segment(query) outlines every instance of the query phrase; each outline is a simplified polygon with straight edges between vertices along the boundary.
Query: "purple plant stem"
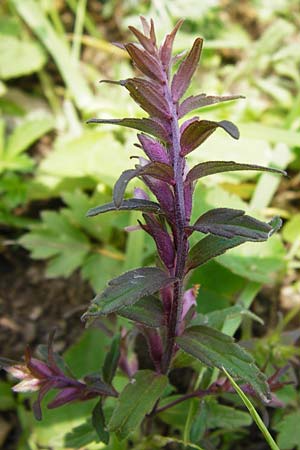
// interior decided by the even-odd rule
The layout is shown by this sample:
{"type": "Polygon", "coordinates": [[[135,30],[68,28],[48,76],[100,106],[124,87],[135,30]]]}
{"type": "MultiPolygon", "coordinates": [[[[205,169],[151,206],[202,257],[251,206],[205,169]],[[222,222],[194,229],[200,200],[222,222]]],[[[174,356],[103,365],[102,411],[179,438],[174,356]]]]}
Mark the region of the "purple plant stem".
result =
{"type": "Polygon", "coordinates": [[[187,238],[184,230],[186,221],[185,214],[184,187],[183,173],[184,167],[184,159],[180,154],[181,150],[180,143],[180,133],[178,121],[176,104],[173,103],[171,91],[168,81],[168,76],[166,73],[164,89],[164,95],[169,107],[171,126],[171,137],[172,141],[171,148],[171,153],[173,161],[174,176],[175,184],[174,188],[175,206],[175,212],[176,230],[175,234],[176,258],[176,262],[174,274],[177,279],[174,285],[173,301],[169,318],[166,345],[162,362],[162,373],[168,372],[174,349],[175,339],[178,332],[180,321],[182,308],[183,288],[184,271],[187,254],[187,238]]]}
{"type": "Polygon", "coordinates": [[[216,394],[216,392],[212,392],[208,390],[198,390],[193,392],[186,394],[179,398],[153,411],[153,414],[158,414],[176,405],[192,398],[201,398],[205,396],[210,395],[216,394]]]}

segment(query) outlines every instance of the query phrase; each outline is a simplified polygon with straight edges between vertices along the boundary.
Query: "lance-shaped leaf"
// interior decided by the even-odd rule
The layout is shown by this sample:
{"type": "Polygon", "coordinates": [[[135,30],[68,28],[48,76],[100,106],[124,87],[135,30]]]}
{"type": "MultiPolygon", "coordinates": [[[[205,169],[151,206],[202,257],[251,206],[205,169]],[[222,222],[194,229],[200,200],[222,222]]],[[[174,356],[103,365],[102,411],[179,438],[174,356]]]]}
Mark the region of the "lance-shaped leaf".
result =
{"type": "Polygon", "coordinates": [[[123,308],[134,304],[141,298],[154,293],[174,282],[174,278],[170,278],[166,272],[156,267],[147,267],[143,268],[140,268],[129,271],[116,278],[109,281],[108,286],[102,293],[97,295],[93,300],[87,312],[84,314],[83,319],[96,316],[105,315],[118,311],[123,308]]]}
{"type": "Polygon", "coordinates": [[[92,123],[99,124],[109,124],[118,125],[139,130],[150,134],[164,141],[169,142],[169,135],[167,131],[164,126],[157,121],[153,119],[147,118],[137,119],[133,118],[115,119],[101,119],[94,118],[87,120],[88,124],[92,123]]]}
{"type": "Polygon", "coordinates": [[[128,26],[129,30],[134,34],[144,48],[146,50],[151,54],[155,53],[156,49],[152,39],[146,36],[133,26],[128,26]]]}
{"type": "Polygon", "coordinates": [[[144,175],[148,175],[152,177],[172,184],[174,182],[173,177],[173,171],[172,167],[164,163],[152,162],[144,166],[139,166],[135,169],[130,169],[123,172],[117,181],[114,187],[113,193],[113,197],[116,207],[120,207],[122,203],[127,185],[131,179],[140,176],[144,175]]]}
{"type": "Polygon", "coordinates": [[[181,155],[184,156],[191,152],[207,139],[218,127],[222,128],[230,135],[237,140],[239,137],[239,132],[236,126],[232,122],[225,120],[219,122],[215,122],[206,120],[200,120],[198,121],[194,121],[188,125],[186,129],[182,133],[180,142],[181,146],[181,155]]]}
{"type": "Polygon", "coordinates": [[[103,411],[102,404],[102,397],[95,406],[92,412],[92,424],[98,436],[100,441],[106,444],[108,444],[109,440],[109,433],[106,429],[105,418],[103,411]]]}
{"type": "MultiPolygon", "coordinates": [[[[188,255],[186,266],[187,271],[204,264],[211,259],[224,253],[228,250],[244,243],[253,239],[249,239],[245,237],[234,237],[230,239],[221,237],[219,236],[209,235],[199,241],[197,244],[193,246],[188,255]]],[[[268,222],[272,229],[269,232],[269,236],[276,232],[280,228],[282,223],[281,219],[276,217],[272,221],[268,222]]]]}
{"type": "Polygon", "coordinates": [[[151,328],[158,328],[164,325],[164,317],[162,305],[161,300],[154,296],[150,295],[141,299],[136,303],[128,307],[123,308],[117,312],[117,314],[128,319],[151,328]]]}
{"type": "Polygon", "coordinates": [[[144,220],[145,218],[146,226],[140,224],[142,228],[152,236],[155,242],[157,247],[158,253],[162,261],[168,269],[174,268],[174,263],[175,255],[173,243],[169,234],[167,230],[154,218],[147,214],[143,214],[144,220]]]}
{"type": "Polygon", "coordinates": [[[150,78],[162,82],[164,79],[164,74],[161,67],[158,62],[156,58],[155,58],[148,52],[137,47],[137,45],[132,43],[128,43],[130,44],[125,44],[125,47],[130,56],[137,67],[140,71],[150,78]]]}
{"type": "Polygon", "coordinates": [[[246,216],[244,210],[238,210],[227,208],[217,208],[207,212],[198,218],[194,225],[187,228],[204,233],[209,233],[226,238],[243,237],[250,241],[266,241],[273,231],[273,227],[268,223],[263,222],[247,215],[246,216]]]}
{"type": "Polygon", "coordinates": [[[259,171],[263,171],[281,174],[282,175],[286,175],[286,172],[280,169],[272,168],[251,164],[241,163],[237,163],[233,161],[208,161],[206,162],[200,163],[193,167],[189,172],[186,177],[186,181],[192,182],[196,180],[209,175],[231,171],[250,170],[259,171]]]}
{"type": "Polygon", "coordinates": [[[235,343],[233,338],[213,328],[204,325],[187,328],[181,336],[176,338],[176,342],[181,349],[199,360],[206,365],[222,369],[223,367],[234,377],[236,377],[251,385],[261,398],[267,400],[270,395],[266,377],[260,371],[255,364],[252,356],[243,349],[239,345],[235,343]]]}
{"type": "Polygon", "coordinates": [[[116,432],[117,437],[121,440],[127,438],[129,434],[137,428],[141,423],[146,414],[151,412],[156,402],[162,395],[168,383],[168,379],[166,375],[161,375],[149,370],[141,370],[136,373],[133,380],[130,381],[121,394],[116,407],[109,422],[108,427],[110,431],[116,432]]]}
{"type": "Polygon", "coordinates": [[[136,78],[126,80],[122,83],[130,93],[131,96],[137,104],[152,116],[167,120],[171,118],[168,105],[162,94],[156,86],[152,86],[155,84],[149,82],[149,81],[137,78],[136,78]]]}
{"type": "Polygon", "coordinates": [[[178,117],[180,118],[182,117],[191,111],[203,107],[208,106],[219,103],[239,99],[246,97],[240,95],[226,96],[208,96],[205,94],[200,94],[195,96],[191,96],[184,100],[180,105],[178,109],[178,117]]]}
{"type": "Polygon", "coordinates": [[[173,219],[174,217],[174,196],[170,188],[169,184],[163,181],[154,178],[149,176],[142,176],[143,180],[148,187],[151,191],[156,197],[161,207],[161,213],[166,215],[168,218],[173,219]]]}
{"type": "Polygon", "coordinates": [[[134,211],[141,211],[151,213],[159,214],[163,214],[159,204],[148,200],[133,198],[127,200],[123,200],[122,204],[117,208],[114,202],[101,205],[91,209],[87,213],[87,217],[95,216],[106,212],[122,210],[129,211],[133,210],[134,211]]]}
{"type": "Polygon", "coordinates": [[[104,362],[102,369],[102,372],[103,380],[108,383],[111,383],[114,377],[115,373],[117,369],[120,356],[120,344],[121,338],[120,334],[116,334],[118,335],[114,336],[109,350],[106,354],[104,362]]]}
{"type": "Polygon", "coordinates": [[[189,53],[185,59],[181,64],[177,72],[174,76],[172,82],[171,89],[173,100],[175,103],[183,96],[189,85],[192,77],[197,67],[200,57],[203,41],[201,38],[197,38],[194,43],[189,53]]]}
{"type": "Polygon", "coordinates": [[[167,164],[169,164],[169,156],[168,156],[166,148],[162,146],[159,142],[153,139],[148,136],[143,134],[138,134],[138,138],[144,151],[150,160],[154,162],[161,162],[167,164]]]}
{"type": "Polygon", "coordinates": [[[165,39],[160,49],[160,58],[162,63],[165,70],[168,70],[171,61],[173,44],[177,33],[183,22],[181,18],[177,23],[171,33],[166,35],[165,39]]]}

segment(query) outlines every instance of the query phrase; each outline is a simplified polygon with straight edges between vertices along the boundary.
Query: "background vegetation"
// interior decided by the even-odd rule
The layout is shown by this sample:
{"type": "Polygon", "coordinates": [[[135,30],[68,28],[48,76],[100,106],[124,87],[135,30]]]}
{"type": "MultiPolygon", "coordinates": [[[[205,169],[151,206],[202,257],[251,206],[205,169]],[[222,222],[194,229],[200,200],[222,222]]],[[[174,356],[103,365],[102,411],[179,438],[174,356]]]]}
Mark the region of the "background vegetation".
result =
{"type": "MultiPolygon", "coordinates": [[[[289,178],[284,180],[270,174],[240,173],[215,175],[197,187],[197,203],[193,212],[195,217],[213,207],[227,206],[244,209],[264,218],[278,214],[285,220],[281,232],[263,244],[245,244],[195,271],[189,283],[200,285],[198,297],[199,312],[206,313],[227,308],[237,303],[256,314],[249,317],[235,312],[224,321],[222,330],[242,339],[253,352],[260,367],[268,366],[272,370],[289,364],[287,378],[295,383],[282,388],[277,394],[284,406],[273,411],[261,410],[281,449],[300,449],[299,368],[300,255],[300,32],[300,9],[298,0],[218,0],[137,1],[133,0],[7,0],[0,4],[0,298],[1,353],[19,360],[26,344],[33,346],[44,343],[51,328],[58,325],[56,350],[66,352],[66,357],[78,377],[100,366],[110,338],[99,329],[84,330],[79,318],[94,293],[103,288],[109,279],[128,269],[152,262],[154,250],[152,242],[143,232],[126,233],[123,227],[137,223],[138,213],[113,214],[88,220],[85,216],[86,211],[95,205],[110,201],[112,185],[121,171],[129,167],[129,156],[140,152],[133,147],[136,133],[108,126],[98,127],[84,125],[88,117],[116,118],[142,115],[124,91],[116,86],[97,85],[100,79],[122,79],[132,75],[133,69],[122,52],[109,42],[126,40],[128,23],[138,27],[139,14],[153,18],[160,36],[169,31],[178,18],[186,18],[175,45],[177,53],[188,47],[199,34],[206,39],[202,59],[190,93],[227,94],[243,94],[247,99],[208,107],[204,117],[213,120],[230,119],[239,126],[241,137],[236,143],[219,132],[190,157],[193,164],[202,160],[202,151],[212,159],[226,159],[272,166],[288,170],[289,178]]],[[[10,389],[10,380],[0,380],[0,443],[5,449],[34,450],[44,448],[127,449],[130,443],[95,444],[86,416],[94,405],[89,403],[47,412],[42,423],[34,422],[25,396],[12,396],[10,389]]],[[[191,400],[161,414],[161,420],[175,429],[179,442],[172,442],[158,434],[150,441],[145,438],[135,449],[184,448],[179,441],[189,436],[189,441],[208,449],[266,449],[266,444],[253,425],[250,416],[240,409],[238,401],[224,399],[224,405],[209,400],[199,411],[199,401],[191,400]],[[190,424],[205,413],[206,431],[196,437],[190,424]]]]}

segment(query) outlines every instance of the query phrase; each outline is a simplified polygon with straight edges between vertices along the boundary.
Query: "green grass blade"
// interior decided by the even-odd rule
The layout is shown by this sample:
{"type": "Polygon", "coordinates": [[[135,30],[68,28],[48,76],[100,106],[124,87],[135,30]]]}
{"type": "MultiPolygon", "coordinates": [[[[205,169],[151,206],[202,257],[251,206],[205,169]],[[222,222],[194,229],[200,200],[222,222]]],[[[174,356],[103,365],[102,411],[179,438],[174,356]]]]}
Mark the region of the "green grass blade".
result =
{"type": "Polygon", "coordinates": [[[26,2],[15,0],[11,0],[18,13],[26,23],[38,37],[51,55],[56,63],[59,70],[76,104],[79,109],[88,109],[93,103],[93,95],[86,81],[78,69],[78,65],[72,60],[70,52],[65,43],[56,32],[44,13],[39,3],[34,0],[26,0],[26,2]]]}
{"type": "Polygon", "coordinates": [[[256,423],[258,427],[261,431],[266,441],[269,445],[272,450],[280,450],[279,448],[270,434],[268,430],[256,410],[254,406],[248,398],[237,384],[226,370],[227,369],[223,368],[224,373],[226,374],[237,393],[245,405],[253,419],[256,423]]]}

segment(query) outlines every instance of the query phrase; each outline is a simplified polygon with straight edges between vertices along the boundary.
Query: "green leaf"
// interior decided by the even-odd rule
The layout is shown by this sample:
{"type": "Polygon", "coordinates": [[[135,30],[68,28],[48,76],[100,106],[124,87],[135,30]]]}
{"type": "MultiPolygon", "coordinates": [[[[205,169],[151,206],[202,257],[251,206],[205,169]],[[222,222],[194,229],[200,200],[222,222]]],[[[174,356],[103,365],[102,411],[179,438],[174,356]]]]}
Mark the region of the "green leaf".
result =
{"type": "Polygon", "coordinates": [[[97,435],[96,431],[93,427],[90,418],[87,421],[75,427],[64,436],[64,442],[65,448],[79,449],[84,448],[89,448],[87,444],[97,441],[97,435]]]}
{"type": "Polygon", "coordinates": [[[102,400],[101,398],[94,408],[92,414],[92,422],[93,426],[96,431],[100,441],[106,444],[108,444],[109,440],[109,433],[105,428],[105,418],[103,413],[102,404],[102,400]]]}
{"type": "Polygon", "coordinates": [[[102,369],[102,373],[104,381],[108,383],[111,383],[114,377],[115,373],[117,369],[120,356],[120,341],[121,337],[118,333],[115,337],[114,335],[110,348],[105,357],[104,364],[102,369]]]}
{"type": "Polygon", "coordinates": [[[39,70],[43,67],[46,61],[45,53],[40,45],[36,42],[31,40],[19,39],[13,36],[2,34],[0,34],[0,78],[7,79],[14,78],[30,74],[39,70]]]}
{"type": "Polygon", "coordinates": [[[207,415],[207,428],[211,429],[213,428],[232,429],[232,430],[237,428],[242,427],[250,426],[252,422],[251,416],[247,413],[231,407],[219,404],[215,401],[210,401],[206,403],[208,408],[207,415]]]}
{"type": "Polygon", "coordinates": [[[42,219],[42,223],[33,227],[31,231],[20,238],[19,243],[27,249],[31,251],[31,257],[34,259],[46,259],[51,258],[47,267],[47,274],[49,277],[62,276],[68,276],[83,263],[84,259],[90,250],[90,243],[85,234],[71,224],[63,215],[56,212],[49,211],[45,211],[41,213],[42,219]]]}
{"type": "Polygon", "coordinates": [[[292,243],[298,239],[300,238],[300,213],[293,215],[293,217],[287,222],[283,228],[282,233],[283,239],[288,242],[292,243]]]}
{"type": "Polygon", "coordinates": [[[6,146],[5,150],[6,158],[10,158],[19,154],[28,148],[32,144],[41,137],[52,129],[54,128],[54,119],[50,116],[37,119],[28,119],[15,128],[9,137],[6,146]]]}
{"type": "Polygon", "coordinates": [[[103,315],[118,311],[124,307],[132,305],[143,297],[156,292],[174,282],[174,278],[170,278],[167,273],[160,269],[155,267],[146,267],[129,271],[114,279],[109,281],[108,286],[103,292],[94,298],[91,305],[86,313],[84,314],[83,318],[92,317],[103,315]]]}
{"type": "Polygon", "coordinates": [[[122,204],[117,208],[113,202],[109,203],[90,209],[87,214],[88,217],[96,216],[96,215],[111,211],[126,210],[130,210],[141,211],[150,213],[163,214],[159,204],[148,200],[138,199],[133,198],[128,200],[123,200],[122,204]]]}
{"type": "Polygon", "coordinates": [[[0,411],[4,411],[14,409],[16,405],[16,404],[13,393],[11,387],[7,382],[1,381],[0,382],[0,411]]]}
{"type": "Polygon", "coordinates": [[[136,373],[134,379],[125,387],[120,396],[119,400],[108,425],[110,431],[116,432],[118,438],[122,440],[128,437],[128,435],[138,427],[147,413],[150,413],[156,402],[163,393],[168,383],[168,379],[167,376],[157,374],[149,370],[141,370],[136,373]]]}
{"type": "Polygon", "coordinates": [[[186,352],[198,359],[203,363],[211,367],[216,367],[221,369],[225,367],[231,375],[237,377],[250,384],[253,388],[262,398],[266,399],[269,395],[269,391],[265,376],[260,371],[256,366],[251,355],[234,342],[233,338],[217,330],[207,326],[196,326],[186,329],[182,335],[176,338],[177,344],[186,352]]]}
{"type": "Polygon", "coordinates": [[[281,421],[277,425],[276,423],[275,429],[279,432],[277,440],[279,448],[283,450],[288,450],[293,449],[297,447],[298,450],[300,449],[300,431],[299,427],[300,419],[300,411],[294,411],[289,414],[285,415],[281,421]]]}
{"type": "Polygon", "coordinates": [[[234,388],[245,405],[250,413],[253,419],[264,436],[267,442],[272,450],[280,450],[273,439],[265,425],[263,421],[259,415],[251,402],[239,386],[233,379],[225,368],[223,366],[223,370],[229,379],[234,388]]]}
{"type": "MultiPolygon", "coordinates": [[[[197,244],[193,246],[189,253],[187,261],[187,270],[190,270],[205,263],[211,259],[223,254],[228,250],[232,248],[240,245],[244,243],[249,240],[249,238],[241,237],[234,237],[230,239],[212,235],[208,235],[197,243],[197,244]]],[[[269,222],[271,229],[268,233],[269,236],[275,232],[280,228],[281,224],[281,219],[275,218],[269,222]]]]}
{"type": "Polygon", "coordinates": [[[118,316],[119,315],[135,322],[140,323],[149,327],[156,328],[161,327],[164,323],[164,317],[162,305],[161,301],[157,297],[153,296],[146,296],[141,299],[136,303],[128,307],[123,308],[118,311],[118,316]]]}

